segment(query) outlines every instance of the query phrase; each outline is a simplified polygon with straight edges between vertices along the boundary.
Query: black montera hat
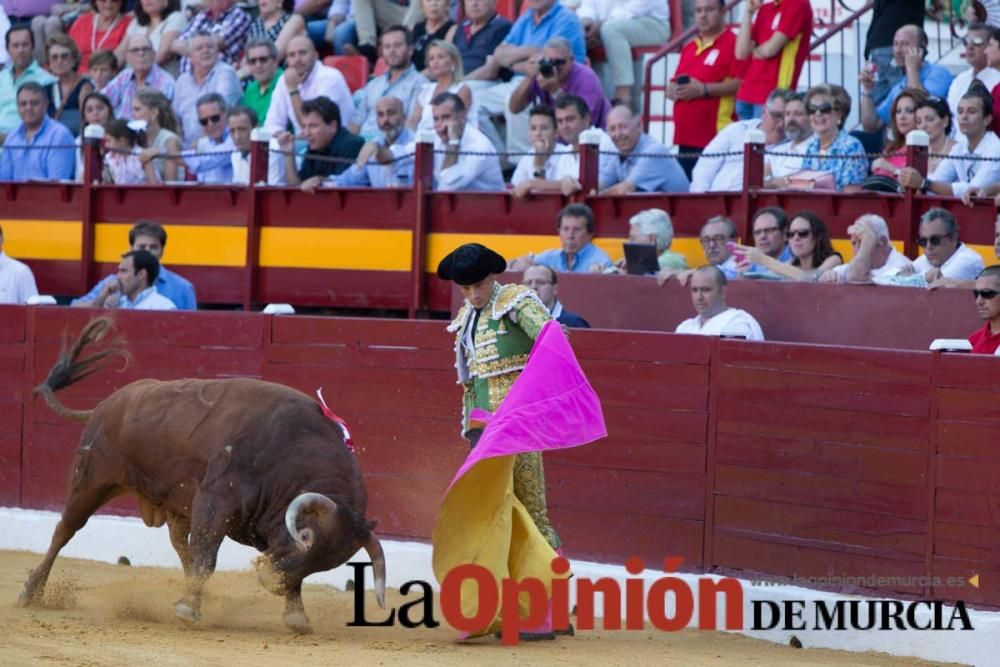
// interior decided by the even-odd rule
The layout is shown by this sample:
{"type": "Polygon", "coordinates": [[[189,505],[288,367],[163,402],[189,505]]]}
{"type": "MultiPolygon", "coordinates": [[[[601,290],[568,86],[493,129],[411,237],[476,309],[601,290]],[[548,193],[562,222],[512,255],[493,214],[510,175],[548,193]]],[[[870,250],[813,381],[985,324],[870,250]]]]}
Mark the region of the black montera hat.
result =
{"type": "Polygon", "coordinates": [[[442,259],[437,268],[438,277],[444,280],[450,280],[460,285],[471,285],[481,281],[491,274],[498,274],[506,271],[506,260],[498,253],[478,243],[470,243],[459,247],[442,259]]]}

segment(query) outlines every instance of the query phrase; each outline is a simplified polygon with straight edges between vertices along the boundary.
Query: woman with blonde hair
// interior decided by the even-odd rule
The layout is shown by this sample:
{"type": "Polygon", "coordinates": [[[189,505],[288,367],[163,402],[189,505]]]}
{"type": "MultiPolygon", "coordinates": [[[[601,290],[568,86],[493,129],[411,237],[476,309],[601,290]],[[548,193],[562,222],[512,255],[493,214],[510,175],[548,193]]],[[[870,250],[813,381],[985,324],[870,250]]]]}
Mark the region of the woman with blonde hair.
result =
{"type": "Polygon", "coordinates": [[[179,155],[182,149],[182,140],[178,133],[178,122],[169,101],[160,91],[148,87],[136,91],[132,104],[132,119],[145,122],[145,141],[140,157],[143,163],[153,160],[154,167],[160,180],[166,182],[184,180],[184,172],[179,155]]]}
{"type": "Polygon", "coordinates": [[[474,105],[472,91],[468,85],[462,81],[464,74],[461,54],[452,43],[442,40],[435,40],[428,46],[426,55],[428,76],[432,81],[421,86],[414,101],[411,113],[406,125],[417,133],[424,130],[434,130],[434,124],[430,101],[440,94],[447,92],[453,93],[460,97],[468,110],[467,122],[478,128],[478,105],[474,105]]]}

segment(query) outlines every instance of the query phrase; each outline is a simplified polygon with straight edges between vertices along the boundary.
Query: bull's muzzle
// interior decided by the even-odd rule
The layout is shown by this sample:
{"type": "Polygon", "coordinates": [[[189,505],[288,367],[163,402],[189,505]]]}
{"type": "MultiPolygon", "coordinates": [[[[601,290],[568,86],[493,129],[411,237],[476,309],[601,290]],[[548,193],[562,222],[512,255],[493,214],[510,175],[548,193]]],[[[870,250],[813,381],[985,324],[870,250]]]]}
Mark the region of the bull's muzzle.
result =
{"type": "Polygon", "coordinates": [[[286,593],[285,577],[275,569],[271,560],[266,556],[261,556],[254,561],[254,566],[257,572],[258,581],[265,590],[275,595],[282,596],[286,593]]]}

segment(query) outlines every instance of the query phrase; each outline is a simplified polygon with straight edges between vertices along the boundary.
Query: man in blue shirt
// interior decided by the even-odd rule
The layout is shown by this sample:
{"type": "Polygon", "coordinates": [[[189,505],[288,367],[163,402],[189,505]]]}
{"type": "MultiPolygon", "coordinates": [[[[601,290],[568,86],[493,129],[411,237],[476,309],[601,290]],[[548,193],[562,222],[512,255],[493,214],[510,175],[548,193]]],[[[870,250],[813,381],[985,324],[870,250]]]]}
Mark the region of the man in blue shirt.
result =
{"type": "MultiPolygon", "coordinates": [[[[187,310],[197,309],[195,290],[189,281],[160,264],[158,275],[154,282],[157,293],[165,297],[175,304],[178,309],[187,310]]],[[[166,232],[160,224],[146,220],[137,222],[129,232],[129,243],[132,251],[144,250],[156,257],[157,261],[161,261],[167,238],[166,232]]],[[[118,280],[114,274],[106,277],[85,295],[71,301],[71,307],[94,307],[96,302],[111,282],[118,280]]]]}
{"type": "Polygon", "coordinates": [[[883,100],[875,101],[874,94],[876,83],[874,73],[866,68],[861,72],[859,77],[862,89],[860,112],[861,122],[866,133],[878,132],[889,123],[889,114],[894,100],[903,89],[908,87],[926,91],[928,96],[936,96],[946,100],[953,76],[944,66],[926,62],[928,38],[922,27],[914,25],[905,25],[897,30],[893,43],[893,51],[895,66],[905,70],[905,75],[891,88],[883,100]]]}
{"type": "Polygon", "coordinates": [[[17,93],[17,105],[22,124],[7,136],[0,154],[0,181],[59,180],[72,180],[75,165],[75,140],[69,130],[60,123],[49,118],[46,111],[50,101],[44,87],[34,82],[23,83],[17,93]]]}
{"type": "Polygon", "coordinates": [[[394,145],[407,145],[415,140],[413,132],[405,126],[406,119],[403,102],[397,97],[391,95],[379,99],[375,108],[378,127],[382,134],[362,147],[356,162],[334,180],[336,185],[342,187],[411,187],[413,177],[413,157],[405,157],[385,165],[379,163],[374,159],[380,148],[388,149],[394,145]]]}
{"type": "Polygon", "coordinates": [[[593,213],[589,206],[575,203],[567,205],[559,213],[557,219],[557,229],[562,247],[520,257],[511,261],[509,269],[515,271],[522,271],[535,264],[547,266],[558,272],[572,272],[577,273],[602,272],[613,264],[609,256],[594,244],[595,222],[593,213]]]}
{"type": "Polygon", "coordinates": [[[226,114],[227,108],[225,99],[218,93],[208,93],[197,100],[196,108],[199,123],[202,127],[204,135],[198,139],[195,148],[195,154],[186,158],[185,162],[191,172],[195,173],[199,184],[233,184],[233,173],[231,155],[236,149],[230,136],[226,114]]]}
{"type": "Polygon", "coordinates": [[[504,115],[506,123],[506,147],[508,151],[525,153],[531,150],[529,139],[529,117],[526,109],[517,114],[510,111],[508,101],[525,75],[535,75],[544,45],[553,37],[561,37],[569,41],[575,62],[583,64],[587,60],[582,26],[574,13],[555,0],[526,0],[530,9],[517,19],[504,40],[476,73],[477,82],[473,87],[473,93],[482,108],[491,116],[504,115]],[[514,77],[505,83],[489,83],[507,79],[512,71],[514,77]]]}
{"type": "Polygon", "coordinates": [[[628,107],[619,104],[608,115],[608,131],[619,152],[618,156],[601,156],[601,160],[610,159],[615,171],[614,184],[603,190],[601,194],[623,195],[635,192],[688,192],[690,183],[683,169],[667,148],[648,135],[643,133],[640,120],[628,107]]]}

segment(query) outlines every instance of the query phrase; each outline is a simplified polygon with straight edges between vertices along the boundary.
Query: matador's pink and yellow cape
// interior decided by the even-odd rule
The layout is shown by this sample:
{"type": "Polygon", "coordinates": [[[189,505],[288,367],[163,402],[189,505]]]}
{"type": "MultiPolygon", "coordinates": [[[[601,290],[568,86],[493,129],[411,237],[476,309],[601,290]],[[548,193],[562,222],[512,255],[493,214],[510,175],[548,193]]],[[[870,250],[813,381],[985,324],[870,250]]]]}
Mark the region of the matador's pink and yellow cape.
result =
{"type": "MultiPolygon", "coordinates": [[[[550,594],[552,580],[561,576],[552,573],[551,562],[557,555],[536,527],[530,515],[513,493],[513,465],[516,454],[574,447],[605,437],[607,433],[599,399],[583,373],[559,324],[551,320],[543,328],[534,344],[526,366],[494,414],[478,409],[473,411],[472,419],[487,424],[483,434],[453,479],[444,497],[433,534],[433,568],[439,583],[456,566],[472,563],[484,567],[492,573],[499,588],[501,579],[533,577],[545,583],[550,594]]],[[[462,590],[462,613],[467,619],[476,616],[478,605],[475,582],[465,581],[462,590]]],[[[499,611],[492,623],[472,636],[492,633],[500,629],[499,611]]],[[[528,616],[526,607],[520,615],[528,616]]]]}

